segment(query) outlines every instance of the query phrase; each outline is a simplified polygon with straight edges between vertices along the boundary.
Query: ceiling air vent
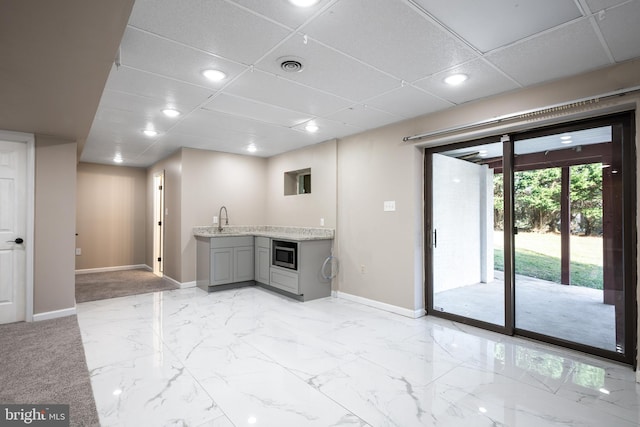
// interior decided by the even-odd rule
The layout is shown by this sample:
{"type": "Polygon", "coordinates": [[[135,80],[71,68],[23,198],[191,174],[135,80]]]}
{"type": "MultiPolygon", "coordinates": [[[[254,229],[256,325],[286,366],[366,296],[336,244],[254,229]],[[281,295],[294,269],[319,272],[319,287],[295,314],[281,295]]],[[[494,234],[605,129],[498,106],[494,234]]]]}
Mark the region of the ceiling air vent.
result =
{"type": "Polygon", "coordinates": [[[280,65],[280,68],[286,72],[291,73],[301,72],[304,68],[301,58],[290,56],[285,57],[277,58],[280,65]]]}

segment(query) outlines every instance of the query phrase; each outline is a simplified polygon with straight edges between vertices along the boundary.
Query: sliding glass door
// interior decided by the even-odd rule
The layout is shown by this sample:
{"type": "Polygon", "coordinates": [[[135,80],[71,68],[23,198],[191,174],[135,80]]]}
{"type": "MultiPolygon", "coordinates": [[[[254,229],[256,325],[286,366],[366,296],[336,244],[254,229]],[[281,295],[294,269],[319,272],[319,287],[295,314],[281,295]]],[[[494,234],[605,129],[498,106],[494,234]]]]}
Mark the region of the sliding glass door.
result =
{"type": "Polygon", "coordinates": [[[431,244],[433,284],[433,310],[458,315],[504,328],[504,275],[500,266],[504,223],[501,168],[497,172],[490,162],[502,159],[502,142],[494,139],[472,146],[432,154],[430,163],[432,180],[432,209],[431,244]]]}
{"type": "Polygon", "coordinates": [[[429,313],[508,334],[514,333],[630,363],[633,359],[635,336],[635,157],[631,113],[493,138],[426,151],[427,305],[429,313]]]}

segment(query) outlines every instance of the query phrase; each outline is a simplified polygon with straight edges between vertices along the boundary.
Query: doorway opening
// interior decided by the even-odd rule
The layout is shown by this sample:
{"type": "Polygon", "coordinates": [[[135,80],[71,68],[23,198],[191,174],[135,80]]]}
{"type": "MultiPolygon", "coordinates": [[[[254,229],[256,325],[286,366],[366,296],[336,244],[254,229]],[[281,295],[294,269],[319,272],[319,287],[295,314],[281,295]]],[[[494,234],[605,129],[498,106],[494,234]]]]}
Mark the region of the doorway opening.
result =
{"type": "Polygon", "coordinates": [[[159,277],[163,277],[164,230],[164,175],[164,171],[154,175],[153,183],[154,187],[153,198],[154,202],[153,217],[153,273],[159,277]]]}
{"type": "Polygon", "coordinates": [[[633,114],[628,113],[431,149],[425,152],[426,187],[427,263],[427,301],[428,313],[507,334],[517,334],[632,364],[635,356],[635,227],[635,163],[633,114]]]}

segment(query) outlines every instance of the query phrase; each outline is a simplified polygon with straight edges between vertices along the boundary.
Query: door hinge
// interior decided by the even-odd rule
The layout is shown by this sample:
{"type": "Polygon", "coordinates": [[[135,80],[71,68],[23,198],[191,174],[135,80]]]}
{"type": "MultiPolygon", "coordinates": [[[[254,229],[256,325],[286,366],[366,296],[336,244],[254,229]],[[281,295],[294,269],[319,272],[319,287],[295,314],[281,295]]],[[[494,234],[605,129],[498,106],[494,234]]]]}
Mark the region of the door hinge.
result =
{"type": "Polygon", "coordinates": [[[158,226],[162,226],[162,222],[160,221],[158,221],[158,226]]]}
{"type": "Polygon", "coordinates": [[[161,184],[158,188],[158,190],[163,190],[163,186],[161,184]]]}
{"type": "Polygon", "coordinates": [[[158,257],[157,260],[159,262],[163,261],[162,260],[161,257],[158,257]]]}

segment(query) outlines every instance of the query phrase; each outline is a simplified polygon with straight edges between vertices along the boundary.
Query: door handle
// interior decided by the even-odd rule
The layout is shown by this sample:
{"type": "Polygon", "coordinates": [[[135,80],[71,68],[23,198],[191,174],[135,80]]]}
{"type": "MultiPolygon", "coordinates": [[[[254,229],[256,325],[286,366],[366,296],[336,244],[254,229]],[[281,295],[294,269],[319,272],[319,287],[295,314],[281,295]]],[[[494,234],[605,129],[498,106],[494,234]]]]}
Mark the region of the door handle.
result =
{"type": "Polygon", "coordinates": [[[21,244],[25,241],[23,239],[18,237],[14,240],[8,240],[7,243],[12,243],[21,244]]]}

